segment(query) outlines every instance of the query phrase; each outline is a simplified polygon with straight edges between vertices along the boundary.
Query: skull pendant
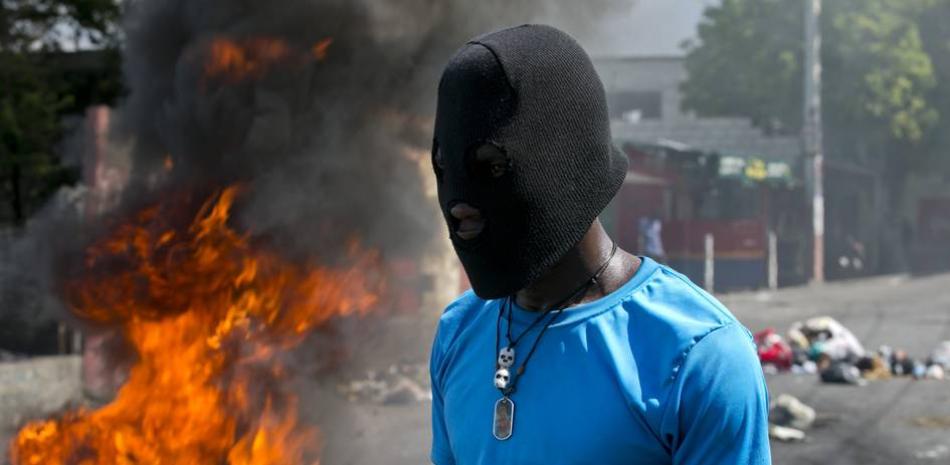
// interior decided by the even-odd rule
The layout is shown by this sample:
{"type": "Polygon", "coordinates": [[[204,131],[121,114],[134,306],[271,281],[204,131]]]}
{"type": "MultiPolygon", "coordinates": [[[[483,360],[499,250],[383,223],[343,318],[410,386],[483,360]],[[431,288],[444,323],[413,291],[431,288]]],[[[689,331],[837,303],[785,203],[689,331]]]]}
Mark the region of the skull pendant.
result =
{"type": "Polygon", "coordinates": [[[498,389],[504,389],[508,386],[510,379],[510,375],[509,371],[505,368],[501,368],[496,371],[494,379],[494,386],[498,389]]]}
{"type": "Polygon", "coordinates": [[[513,366],[515,359],[515,352],[514,348],[508,347],[501,349],[499,353],[498,360],[498,366],[504,368],[510,368],[513,366]]]}

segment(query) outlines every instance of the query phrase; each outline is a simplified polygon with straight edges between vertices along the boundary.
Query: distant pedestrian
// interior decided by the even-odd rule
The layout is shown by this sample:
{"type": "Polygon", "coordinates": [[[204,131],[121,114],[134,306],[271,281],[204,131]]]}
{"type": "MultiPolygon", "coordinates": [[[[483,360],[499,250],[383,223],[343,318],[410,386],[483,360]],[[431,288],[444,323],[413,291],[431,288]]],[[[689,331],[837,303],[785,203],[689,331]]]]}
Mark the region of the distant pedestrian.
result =
{"type": "Polygon", "coordinates": [[[662,219],[658,212],[649,216],[641,217],[639,221],[638,228],[642,253],[661,263],[665,263],[666,259],[665,252],[662,241],[662,219]]]}

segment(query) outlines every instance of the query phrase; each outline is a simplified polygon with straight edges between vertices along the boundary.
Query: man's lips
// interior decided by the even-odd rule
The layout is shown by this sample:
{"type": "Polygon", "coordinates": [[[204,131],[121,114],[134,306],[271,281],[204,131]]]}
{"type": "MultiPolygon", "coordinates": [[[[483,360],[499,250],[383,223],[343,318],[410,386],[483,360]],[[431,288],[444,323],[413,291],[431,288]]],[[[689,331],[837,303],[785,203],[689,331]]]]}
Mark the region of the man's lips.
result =
{"type": "Polygon", "coordinates": [[[478,209],[465,202],[458,202],[453,204],[449,210],[450,224],[455,226],[455,235],[462,240],[467,241],[476,238],[483,230],[485,226],[485,221],[478,209]]]}
{"type": "Polygon", "coordinates": [[[471,240],[478,236],[484,228],[484,221],[482,220],[469,219],[459,220],[459,225],[455,232],[458,237],[464,240],[471,240]]]}

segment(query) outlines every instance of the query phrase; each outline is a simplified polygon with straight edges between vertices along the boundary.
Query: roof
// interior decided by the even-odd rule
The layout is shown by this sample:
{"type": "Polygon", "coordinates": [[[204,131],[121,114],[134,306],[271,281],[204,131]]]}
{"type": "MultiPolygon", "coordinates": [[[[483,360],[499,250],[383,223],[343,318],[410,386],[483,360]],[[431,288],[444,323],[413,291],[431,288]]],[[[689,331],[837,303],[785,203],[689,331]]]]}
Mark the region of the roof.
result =
{"type": "Polygon", "coordinates": [[[659,54],[657,55],[602,55],[592,57],[592,61],[596,64],[598,63],[619,62],[627,63],[636,62],[676,62],[680,63],[684,61],[684,56],[680,55],[669,55],[659,54]]]}
{"type": "Polygon", "coordinates": [[[682,152],[685,147],[694,151],[746,158],[756,158],[768,162],[782,162],[793,164],[801,157],[801,147],[799,138],[792,136],[774,136],[765,134],[762,130],[753,126],[749,120],[742,118],[699,118],[666,121],[662,120],[644,120],[635,123],[617,122],[612,125],[612,131],[615,142],[621,144],[630,143],[636,145],[667,146],[676,145],[682,152]]]}

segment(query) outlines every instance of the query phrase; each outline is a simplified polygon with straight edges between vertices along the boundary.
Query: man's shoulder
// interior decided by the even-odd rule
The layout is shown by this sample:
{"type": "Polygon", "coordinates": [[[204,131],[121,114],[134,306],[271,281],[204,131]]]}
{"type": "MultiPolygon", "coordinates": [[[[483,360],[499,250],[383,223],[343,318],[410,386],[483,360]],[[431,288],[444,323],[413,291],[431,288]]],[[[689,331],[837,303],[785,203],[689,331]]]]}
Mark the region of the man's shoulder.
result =
{"type": "Polygon", "coordinates": [[[447,305],[443,312],[439,322],[439,326],[450,326],[457,325],[463,320],[487,306],[492,302],[479,297],[470,289],[460,295],[447,305]]]}
{"type": "Polygon", "coordinates": [[[654,363],[658,372],[675,371],[693,347],[708,336],[721,330],[736,342],[743,340],[751,343],[751,335],[722,303],[692,282],[685,276],[666,266],[659,266],[647,281],[623,301],[628,330],[627,335],[633,345],[651,354],[649,364],[654,363]]]}
{"type": "Polygon", "coordinates": [[[472,290],[468,290],[447,305],[439,320],[437,330],[437,342],[444,347],[450,346],[456,340],[463,329],[470,325],[470,321],[482,314],[482,310],[491,305],[491,301],[485,300],[478,297],[472,290]]]}
{"type": "Polygon", "coordinates": [[[672,325],[683,326],[721,327],[739,322],[734,315],[716,298],[692,282],[689,278],[667,266],[660,265],[657,270],[638,292],[630,296],[629,302],[633,305],[632,311],[645,313],[648,317],[667,322],[672,325]]]}

